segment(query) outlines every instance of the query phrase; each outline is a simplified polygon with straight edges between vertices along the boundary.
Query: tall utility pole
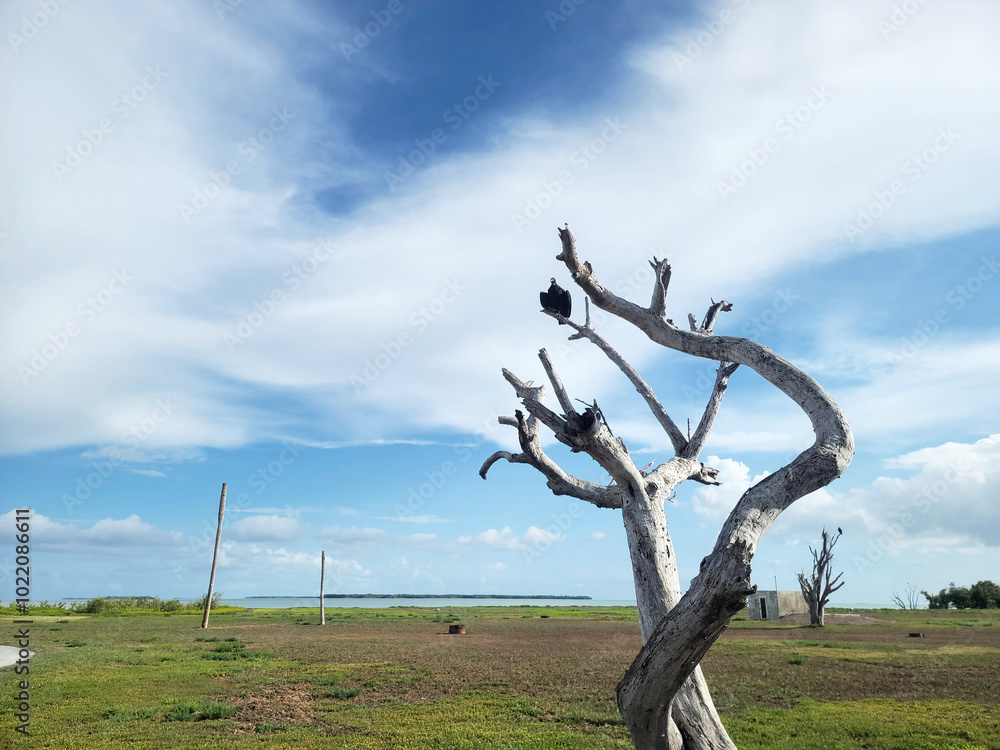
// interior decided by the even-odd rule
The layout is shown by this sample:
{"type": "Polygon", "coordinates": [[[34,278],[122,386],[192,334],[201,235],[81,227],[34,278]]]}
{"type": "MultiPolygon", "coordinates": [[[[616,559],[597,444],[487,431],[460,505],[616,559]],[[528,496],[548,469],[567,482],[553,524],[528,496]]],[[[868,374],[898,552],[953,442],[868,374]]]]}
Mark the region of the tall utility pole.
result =
{"type": "Polygon", "coordinates": [[[325,625],[325,603],[324,596],[325,574],[325,551],[321,551],[321,571],[320,594],[320,625],[325,625]]]}
{"type": "Polygon", "coordinates": [[[214,590],[214,582],[220,545],[224,514],[227,484],[223,482],[221,493],[218,518],[218,524],[209,586],[205,604],[205,608],[202,625],[203,630],[208,628],[211,604],[214,590]]]}

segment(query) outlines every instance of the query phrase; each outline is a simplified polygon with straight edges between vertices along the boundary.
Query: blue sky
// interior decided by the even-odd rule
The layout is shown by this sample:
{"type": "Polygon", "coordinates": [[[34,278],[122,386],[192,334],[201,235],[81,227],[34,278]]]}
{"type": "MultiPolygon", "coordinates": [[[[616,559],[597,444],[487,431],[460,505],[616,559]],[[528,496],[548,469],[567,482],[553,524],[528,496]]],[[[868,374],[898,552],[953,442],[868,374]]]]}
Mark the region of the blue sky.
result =
{"type": "MultiPolygon", "coordinates": [[[[573,396],[599,402],[613,430],[650,461],[670,458],[670,444],[617,369],[538,313],[538,295],[553,274],[568,286],[555,229],[568,222],[602,282],[632,300],[649,302],[651,256],[668,257],[674,267],[667,313],[680,321],[722,297],[734,303],[715,331],[755,337],[810,372],[842,404],[856,435],[858,454],[844,478],[795,504],[767,533],[753,564],[757,584],[791,589],[823,527],[844,529],[836,555],[848,583],[833,601],[883,604],[909,584],[928,589],[1000,576],[1000,404],[995,385],[999,365],[1000,53],[992,37],[1000,12],[992,2],[800,4],[787,0],[729,0],[719,3],[477,2],[272,3],[200,0],[150,7],[15,0],[0,8],[3,123],[0,218],[3,342],[0,443],[4,505],[33,509],[32,594],[39,599],[125,593],[193,597],[205,591],[221,482],[230,487],[217,589],[229,596],[312,593],[323,549],[329,558],[328,591],[634,595],[621,516],[553,495],[527,467],[497,463],[484,483],[477,469],[494,450],[515,447],[513,431],[495,422],[518,406],[500,368],[541,382],[537,350],[547,347],[573,396]]],[[[721,487],[683,486],[666,512],[685,581],[692,577],[734,501],[753,480],[781,466],[812,441],[807,420],[786,398],[745,368],[735,373],[703,460],[721,469],[721,487]]],[[[617,321],[598,318],[598,329],[642,371],[678,423],[701,416],[710,364],[660,349],[617,321]]],[[[549,441],[551,454],[580,476],[602,482],[599,467],[549,441]]],[[[0,551],[5,599],[13,593],[13,544],[0,551]]]]}

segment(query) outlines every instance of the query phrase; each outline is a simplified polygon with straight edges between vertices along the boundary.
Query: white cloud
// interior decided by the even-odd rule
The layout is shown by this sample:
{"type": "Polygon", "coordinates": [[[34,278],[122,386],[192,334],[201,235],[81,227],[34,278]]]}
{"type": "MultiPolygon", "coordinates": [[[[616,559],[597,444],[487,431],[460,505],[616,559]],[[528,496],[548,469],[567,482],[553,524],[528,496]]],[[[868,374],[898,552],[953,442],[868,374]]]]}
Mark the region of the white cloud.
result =
{"type": "Polygon", "coordinates": [[[437,547],[439,539],[435,533],[418,533],[406,535],[393,535],[382,529],[370,527],[350,527],[328,526],[321,529],[317,534],[320,539],[331,542],[339,547],[362,549],[369,551],[394,548],[400,545],[407,545],[424,548],[437,547]]]}
{"type": "Polygon", "coordinates": [[[567,535],[556,532],[532,526],[528,528],[523,537],[523,541],[526,545],[539,546],[548,546],[556,542],[564,541],[567,535]]]}
{"type": "MultiPolygon", "coordinates": [[[[67,9],[9,60],[6,89],[12,143],[1,192],[12,198],[3,222],[0,395],[1,453],[23,453],[86,445],[86,458],[154,476],[168,463],[204,460],[200,447],[234,448],[311,433],[308,444],[333,449],[359,445],[421,444],[427,428],[479,433],[512,445],[513,430],[496,428],[496,413],[510,414],[516,399],[497,373],[500,366],[541,382],[536,350],[548,345],[573,396],[599,400],[619,434],[656,454],[670,448],[654,422],[617,409],[636,398],[593,346],[569,347],[552,321],[539,317],[537,293],[558,269],[553,227],[569,221],[602,281],[644,305],[649,298],[649,255],[669,256],[674,270],[667,311],[677,321],[723,294],[738,304],[784,273],[821,273],[858,253],[887,250],[906,263],[905,246],[997,226],[1000,161],[1000,50],[992,37],[1000,12],[993,0],[926,3],[894,34],[881,33],[889,4],[755,0],[688,66],[675,58],[702,21],[622,51],[608,64],[621,75],[582,111],[485,108],[480,121],[498,137],[440,153],[392,196],[377,197],[344,214],[325,213],[315,198],[328,189],[379,178],[382,168],[352,141],[353,98],[339,66],[316,88],[312,62],[295,41],[349,35],[334,18],[317,25],[313,6],[244,4],[240,22],[206,23],[204,3],[179,0],[166,9],[146,4],[123,17],[114,4],[95,0],[84,14],[67,9]],[[51,168],[102,117],[116,117],[111,102],[147,77],[149,65],[167,75],[74,172],[60,179],[51,168]],[[284,106],[296,116],[189,225],[177,212],[284,106]],[[510,222],[569,163],[569,151],[603,132],[608,118],[622,122],[621,134],[520,234],[510,222]],[[855,244],[844,232],[895,180],[906,187],[855,244]],[[351,382],[403,332],[414,339],[359,392],[351,382]],[[235,345],[232,333],[267,305],[273,289],[287,298],[235,345]],[[285,273],[319,253],[326,258],[294,289],[285,273]],[[735,193],[719,194],[735,171],[753,171],[735,193]],[[935,163],[914,173],[914,157],[930,149],[935,163]],[[780,146],[751,168],[767,138],[780,146]],[[505,325],[482,330],[483,309],[505,325]],[[325,257],[328,236],[340,247],[325,257]]],[[[852,422],[862,450],[901,454],[915,444],[938,446],[901,456],[858,490],[841,483],[797,502],[768,537],[809,540],[820,523],[843,525],[854,537],[884,535],[914,513],[892,553],[972,554],[995,546],[993,449],[967,437],[996,431],[995,388],[1000,342],[994,332],[945,327],[898,366],[890,358],[901,342],[865,338],[867,313],[899,320],[890,286],[847,325],[797,328],[795,311],[776,323],[793,348],[815,333],[806,369],[828,383],[852,422]],[[947,455],[975,466],[949,484],[948,496],[914,514],[922,489],[948,479],[947,455]]],[[[741,371],[709,443],[709,451],[793,451],[811,443],[807,420],[778,393],[750,403],[736,399],[741,371]]],[[[132,517],[68,525],[38,517],[37,532],[62,552],[77,545],[114,555],[107,543],[185,548],[185,538],[132,517]]],[[[381,529],[332,526],[318,536],[372,556],[397,543],[453,551],[459,546],[430,535],[394,536],[381,529]]],[[[694,490],[693,509],[708,522],[725,516],[758,468],[724,463],[724,487],[694,490]]],[[[460,539],[490,551],[553,543],[562,535],[532,527],[520,535],[507,526],[460,539]]],[[[642,372],[663,353],[633,331],[606,319],[599,327],[642,372]]],[[[313,554],[291,546],[260,555],[305,572],[313,554]]],[[[224,562],[238,560],[260,580],[265,571],[242,543],[226,543],[224,562]]],[[[17,29],[32,0],[0,3],[0,28],[17,29]]],[[[291,534],[293,519],[271,530],[254,521],[238,528],[250,538],[291,534]]],[[[344,562],[349,581],[368,581],[366,568],[344,562]]],[[[424,513],[393,521],[437,524],[448,520],[424,513]]]]}
{"type": "MultiPolygon", "coordinates": [[[[263,550],[263,555],[267,560],[276,565],[287,567],[316,566],[318,572],[318,567],[320,563],[320,555],[312,553],[295,552],[291,552],[283,548],[279,548],[275,550],[267,549],[263,550]]],[[[327,565],[337,567],[337,562],[334,560],[327,560],[327,565]]]]}
{"type": "Polygon", "coordinates": [[[434,573],[434,565],[412,562],[405,556],[401,556],[393,560],[387,573],[389,577],[395,579],[400,586],[408,587],[425,580],[434,587],[439,589],[444,585],[444,581],[434,573]]]}
{"type": "MultiPolygon", "coordinates": [[[[878,30],[887,10],[860,0],[824,5],[765,0],[756,2],[689,66],[677,67],[686,29],[625,54],[634,63],[613,90],[650,90],[642,101],[609,98],[594,117],[545,121],[528,111],[485,151],[445,154],[389,199],[373,201],[337,222],[299,209],[302,197],[361,170],[337,99],[323,100],[271,37],[272,28],[306,34],[297,5],[269,11],[268,28],[205,23],[202,5],[172,3],[170,25],[154,7],[126,19],[100,3],[87,14],[64,14],[11,60],[9,107],[34,114],[15,122],[9,137],[20,145],[4,178],[15,197],[2,269],[10,291],[3,301],[7,349],[0,390],[8,452],[114,443],[162,397],[173,396],[178,409],[150,435],[143,452],[193,446],[230,447],[286,435],[297,427],[294,417],[249,406],[245,394],[261,387],[292,388],[342,431],[330,439],[376,440],[428,425],[474,431],[488,415],[483,405],[510,403],[509,388],[495,375],[498,361],[527,376],[539,369],[532,355],[554,335],[537,317],[537,285],[523,283],[523,269],[555,246],[552,225],[574,222],[585,254],[606,282],[630,278],[669,236],[672,263],[671,314],[679,318],[715,293],[737,299],[768,276],[810,257],[816,263],[906,238],[933,238],[995,224],[1000,161],[1000,64],[990,31],[1000,23],[1000,8],[985,0],[929,4],[888,40],[878,30]],[[75,172],[59,182],[48,166],[110,110],[115,96],[142,81],[151,62],[169,75],[75,172]],[[281,106],[297,113],[289,125],[193,222],[186,226],[176,211],[237,153],[236,144],[261,128],[281,106]],[[606,116],[629,126],[521,235],[509,219],[568,163],[567,144],[586,143],[605,128],[606,116]],[[855,246],[847,242],[843,227],[898,178],[907,189],[855,246]],[[294,291],[282,281],[285,271],[315,251],[317,238],[332,234],[344,253],[321,266],[294,291]],[[350,380],[402,331],[416,340],[358,395],[350,380]],[[276,287],[289,296],[279,309],[235,348],[223,339],[276,287]],[[718,187],[769,137],[780,145],[736,193],[721,198],[718,187]],[[949,127],[960,137],[915,183],[904,170],[909,159],[927,149],[949,127]],[[70,322],[80,333],[24,383],[17,371],[70,322]],[[124,268],[134,279],[92,320],[76,313],[124,268]],[[460,290],[427,327],[412,326],[410,317],[443,297],[449,281],[460,290]],[[495,310],[508,324],[487,334],[470,323],[472,308],[495,310]],[[161,30],[154,44],[129,47],[108,43],[135,33],[136,23],[161,30]],[[800,109],[818,87],[830,94],[787,132],[778,122],[800,109]],[[365,308],[363,325],[330,329],[330,320],[365,308]],[[81,53],[80,38],[106,51],[99,59],[81,53]],[[51,73],[72,65],[80,74],[71,80],[51,73]],[[713,275],[698,272],[704,257],[713,257],[713,275]],[[945,59],[927,49],[962,49],[945,59]],[[371,274],[371,257],[382,258],[380,274],[371,274]],[[345,397],[313,396],[341,388],[345,397]]],[[[578,374],[579,391],[603,398],[619,375],[603,370],[578,374]]],[[[21,10],[9,3],[0,14],[5,27],[16,28],[21,10]]],[[[730,439],[780,442],[781,430],[730,439]]]]}
{"type": "Polygon", "coordinates": [[[179,535],[159,531],[149,524],[142,521],[138,515],[133,514],[127,518],[119,520],[109,518],[96,522],[91,528],[78,531],[78,540],[96,544],[119,545],[158,544],[176,544],[179,540],[179,535]]]}
{"type": "MultiPolygon", "coordinates": [[[[884,460],[885,469],[904,472],[910,476],[879,476],[865,486],[842,490],[835,484],[799,499],[777,519],[767,533],[769,539],[791,542],[813,538],[820,528],[845,528],[845,540],[892,535],[894,548],[921,545],[927,549],[938,549],[947,538],[960,545],[1000,546],[1000,520],[995,511],[995,499],[1000,488],[1000,435],[993,435],[970,444],[952,442],[911,452],[884,460]]],[[[699,515],[716,522],[725,519],[745,490],[769,474],[763,472],[751,478],[749,468],[741,462],[709,456],[705,463],[719,468],[722,485],[698,487],[693,493],[693,507],[699,515]]]]}
{"type": "MultiPolygon", "coordinates": [[[[845,486],[856,469],[849,467],[843,479],[796,501],[768,528],[754,558],[754,582],[767,589],[774,585],[772,576],[780,577],[779,588],[795,588],[794,572],[808,569],[812,561],[807,546],[818,547],[820,530],[844,529],[835,551],[837,571],[843,570],[848,584],[834,603],[863,603],[870,606],[888,606],[892,591],[903,591],[908,581],[933,591],[953,580],[969,583],[988,577],[1000,561],[1000,519],[995,510],[1000,486],[1000,434],[967,443],[950,441],[884,459],[881,474],[855,487],[845,486]]],[[[749,471],[743,465],[733,466],[732,487],[711,488],[716,501],[703,504],[700,511],[717,524],[750,482],[749,471]]]]}
{"type": "Polygon", "coordinates": [[[436,534],[432,533],[416,533],[402,537],[403,540],[420,545],[427,545],[435,543],[437,540],[436,534]]]}
{"type": "MultiPolygon", "coordinates": [[[[146,546],[165,547],[184,545],[186,541],[184,535],[177,532],[162,531],[143,521],[136,513],[122,519],[105,518],[94,523],[88,527],[59,523],[40,513],[33,513],[31,522],[32,526],[32,535],[36,544],[69,550],[78,545],[96,546],[110,548],[130,548],[146,546]]],[[[14,512],[10,511],[2,517],[13,523],[14,512]]]]}
{"type": "Polygon", "coordinates": [[[706,465],[719,469],[718,479],[720,486],[700,485],[693,491],[693,506],[696,513],[712,521],[721,521],[726,519],[744,492],[751,486],[767,476],[769,471],[751,477],[750,467],[743,463],[732,459],[710,456],[703,460],[706,465]]]}
{"type": "Polygon", "coordinates": [[[438,523],[452,523],[454,519],[448,519],[433,515],[401,515],[397,516],[378,517],[374,520],[382,520],[421,524],[438,523]]]}
{"type": "Polygon", "coordinates": [[[459,544],[467,544],[478,543],[490,547],[498,549],[510,549],[510,550],[523,548],[524,544],[509,526],[505,526],[502,530],[492,529],[482,532],[475,537],[467,536],[463,536],[458,539],[459,544]]]}
{"type": "Polygon", "coordinates": [[[275,515],[256,515],[234,522],[226,535],[233,540],[245,542],[280,541],[288,541],[301,537],[302,529],[299,519],[275,515]]]}
{"type": "Polygon", "coordinates": [[[595,531],[591,533],[591,538],[595,540],[601,540],[606,538],[606,533],[601,531],[595,531]]]}
{"type": "Polygon", "coordinates": [[[383,543],[389,540],[389,534],[384,530],[371,527],[362,528],[356,527],[345,528],[337,526],[328,526],[321,529],[318,535],[321,539],[328,540],[335,543],[347,545],[383,543]]]}
{"type": "MultiPolygon", "coordinates": [[[[130,463],[174,463],[201,459],[202,455],[200,451],[194,448],[180,448],[152,451],[145,451],[135,448],[125,448],[118,446],[105,446],[94,450],[89,450],[81,453],[82,458],[95,459],[108,459],[115,466],[130,463]]],[[[134,470],[138,473],[142,471],[134,470]]]]}
{"type": "Polygon", "coordinates": [[[525,549],[530,546],[547,546],[566,539],[566,535],[546,530],[535,526],[530,526],[522,536],[518,536],[509,526],[505,526],[502,530],[490,529],[475,536],[463,536],[458,539],[459,544],[477,544],[496,549],[515,550],[525,549]]]}
{"type": "Polygon", "coordinates": [[[360,584],[366,584],[371,581],[372,571],[364,568],[357,560],[343,560],[327,557],[326,563],[327,567],[327,574],[330,578],[330,588],[329,593],[336,593],[335,589],[341,589],[349,583],[360,584]]]}
{"type": "Polygon", "coordinates": [[[892,438],[900,433],[939,434],[970,427],[975,431],[985,432],[995,424],[993,375],[1000,366],[1000,337],[988,334],[974,338],[945,329],[927,345],[904,355],[899,341],[876,342],[859,338],[841,348],[835,345],[826,362],[817,358],[815,376],[821,377],[832,369],[830,362],[848,362],[858,383],[853,386],[842,386],[837,394],[855,432],[874,438],[892,438]],[[842,355],[851,346],[849,358],[842,355]]]}
{"type": "MultiPolygon", "coordinates": [[[[270,587],[274,585],[273,571],[277,569],[283,571],[278,579],[281,588],[271,594],[300,595],[307,593],[314,584],[318,587],[321,558],[319,553],[290,550],[283,547],[274,549],[257,545],[234,545],[228,550],[229,556],[230,579],[237,585],[251,594],[266,593],[259,581],[269,581],[270,587]]],[[[341,559],[326,555],[325,593],[338,593],[350,586],[367,587],[372,582],[372,572],[355,559],[341,559]]]]}
{"type": "Polygon", "coordinates": [[[838,492],[835,485],[800,499],[776,521],[770,533],[782,538],[799,535],[810,539],[821,526],[845,528],[845,538],[888,539],[897,553],[908,549],[910,554],[941,554],[946,547],[955,553],[980,547],[1000,547],[1000,517],[996,512],[996,498],[1000,489],[1000,435],[993,435],[970,444],[951,442],[911,452],[885,460],[884,468],[904,473],[909,476],[879,476],[866,486],[838,492]]]}

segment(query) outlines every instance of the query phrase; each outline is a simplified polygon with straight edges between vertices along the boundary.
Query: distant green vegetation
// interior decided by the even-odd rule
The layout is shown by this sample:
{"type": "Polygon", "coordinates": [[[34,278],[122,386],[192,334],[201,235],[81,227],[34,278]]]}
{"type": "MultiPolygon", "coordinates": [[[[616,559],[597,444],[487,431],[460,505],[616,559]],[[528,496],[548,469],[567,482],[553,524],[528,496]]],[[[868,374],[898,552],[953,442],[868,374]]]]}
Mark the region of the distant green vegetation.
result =
{"type": "Polygon", "coordinates": [[[928,599],[928,605],[930,609],[989,609],[1000,608],[1000,586],[990,580],[982,580],[968,588],[958,587],[952,582],[947,589],[942,589],[938,594],[932,595],[925,591],[920,592],[928,599]]]}
{"type": "MultiPolygon", "coordinates": [[[[175,612],[203,612],[207,595],[186,604],[177,599],[163,600],[157,597],[95,597],[83,602],[70,602],[61,601],[53,602],[43,601],[30,605],[30,611],[34,614],[57,614],[67,612],[86,614],[140,614],[156,612],[170,613],[175,612]]],[[[218,603],[222,596],[221,592],[213,595],[212,612],[242,610],[238,607],[222,606],[218,603]]],[[[0,614],[17,614],[14,601],[4,607],[0,601],[0,614]]]]}
{"type": "Polygon", "coordinates": [[[156,597],[139,597],[117,598],[96,597],[82,603],[75,603],[70,607],[71,611],[87,614],[101,614],[130,611],[153,612],[176,612],[186,609],[194,609],[189,604],[188,608],[178,600],[174,599],[164,601],[156,597]]]}

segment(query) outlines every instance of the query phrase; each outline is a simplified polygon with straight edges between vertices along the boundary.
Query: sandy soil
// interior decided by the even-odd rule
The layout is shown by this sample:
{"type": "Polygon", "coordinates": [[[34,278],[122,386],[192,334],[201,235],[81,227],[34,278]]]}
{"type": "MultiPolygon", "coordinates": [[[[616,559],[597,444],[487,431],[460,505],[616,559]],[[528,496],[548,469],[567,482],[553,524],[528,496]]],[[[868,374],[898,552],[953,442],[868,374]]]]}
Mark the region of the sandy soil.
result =
{"type": "MultiPolygon", "coordinates": [[[[20,648],[14,646],[0,646],[0,667],[4,667],[13,665],[18,661],[20,648]]],[[[34,651],[29,651],[30,656],[34,655],[34,651]]]]}

